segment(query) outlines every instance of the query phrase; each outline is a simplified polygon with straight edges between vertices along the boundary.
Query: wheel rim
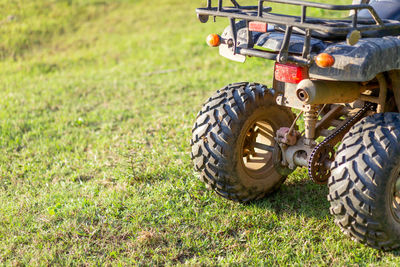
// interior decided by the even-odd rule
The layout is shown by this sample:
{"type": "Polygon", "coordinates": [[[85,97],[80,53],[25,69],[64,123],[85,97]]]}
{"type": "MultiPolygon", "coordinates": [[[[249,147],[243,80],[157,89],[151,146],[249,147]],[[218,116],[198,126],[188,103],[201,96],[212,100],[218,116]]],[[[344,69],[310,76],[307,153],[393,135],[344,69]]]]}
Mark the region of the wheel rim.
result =
{"type": "Polygon", "coordinates": [[[392,197],[391,206],[391,210],[394,216],[399,223],[400,223],[400,173],[399,173],[395,183],[394,184],[393,192],[392,197]]]}
{"type": "Polygon", "coordinates": [[[275,130],[272,124],[265,120],[257,120],[253,121],[247,129],[242,144],[242,152],[240,156],[243,168],[248,175],[254,178],[262,178],[263,174],[267,173],[273,166],[272,154],[273,154],[275,139],[274,141],[275,134],[275,130]]]}

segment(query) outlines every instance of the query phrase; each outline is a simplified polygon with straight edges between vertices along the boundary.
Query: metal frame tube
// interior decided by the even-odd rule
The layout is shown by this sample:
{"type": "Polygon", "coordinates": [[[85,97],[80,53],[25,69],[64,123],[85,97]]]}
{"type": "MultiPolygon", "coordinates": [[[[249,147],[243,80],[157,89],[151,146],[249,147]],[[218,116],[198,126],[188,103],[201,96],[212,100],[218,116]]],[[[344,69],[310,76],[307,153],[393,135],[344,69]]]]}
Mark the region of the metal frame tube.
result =
{"type": "Polygon", "coordinates": [[[377,75],[377,79],[379,83],[380,87],[379,97],[379,101],[377,109],[377,113],[381,113],[384,112],[385,108],[386,101],[387,95],[387,82],[385,76],[381,73],[377,75]]]}

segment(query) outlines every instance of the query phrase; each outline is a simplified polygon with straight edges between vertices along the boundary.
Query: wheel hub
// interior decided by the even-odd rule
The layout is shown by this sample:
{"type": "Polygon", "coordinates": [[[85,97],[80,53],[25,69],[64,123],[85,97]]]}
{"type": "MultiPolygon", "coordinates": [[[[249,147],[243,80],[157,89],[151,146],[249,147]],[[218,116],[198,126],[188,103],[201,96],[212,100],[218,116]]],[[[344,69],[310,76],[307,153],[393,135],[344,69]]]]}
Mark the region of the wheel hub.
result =
{"type": "Polygon", "coordinates": [[[243,155],[243,162],[246,169],[251,172],[254,171],[258,171],[264,168],[272,157],[272,153],[274,150],[274,130],[270,124],[265,121],[259,120],[253,123],[247,131],[245,137],[243,144],[242,157],[243,155]]]}
{"type": "Polygon", "coordinates": [[[253,125],[246,134],[245,141],[244,140],[243,155],[245,157],[250,157],[252,154],[254,157],[255,153],[254,145],[255,143],[259,132],[255,131],[255,127],[253,125]]]}

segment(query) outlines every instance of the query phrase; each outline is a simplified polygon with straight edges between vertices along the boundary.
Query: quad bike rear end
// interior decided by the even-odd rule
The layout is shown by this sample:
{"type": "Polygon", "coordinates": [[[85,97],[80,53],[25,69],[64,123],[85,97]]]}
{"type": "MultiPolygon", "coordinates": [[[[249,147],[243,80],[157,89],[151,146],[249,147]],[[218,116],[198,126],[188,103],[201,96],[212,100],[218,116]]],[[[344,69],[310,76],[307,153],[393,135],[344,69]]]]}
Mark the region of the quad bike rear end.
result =
{"type": "Polygon", "coordinates": [[[221,55],[234,61],[243,62],[249,57],[257,57],[275,61],[273,87],[251,82],[233,83],[219,90],[204,104],[196,119],[191,142],[192,150],[192,159],[201,179],[208,187],[227,199],[244,202],[261,198],[278,189],[288,175],[298,167],[306,167],[311,179],[320,184],[329,184],[329,199],[336,224],[346,233],[358,241],[374,247],[388,250],[400,247],[400,21],[400,2],[374,2],[370,4],[332,5],[293,0],[260,0],[257,6],[243,6],[234,0],[230,0],[231,6],[224,6],[223,0],[215,1],[207,0],[207,6],[196,10],[199,20],[204,23],[211,17],[227,17],[230,23],[221,35],[212,34],[206,39],[210,46],[218,47],[221,55]],[[344,19],[320,19],[309,17],[306,10],[310,8],[338,11],[348,10],[352,16],[344,19]],[[300,6],[298,17],[275,13],[265,2],[270,2],[300,6]],[[301,120],[304,124],[304,129],[301,133],[297,127],[301,120]]]}

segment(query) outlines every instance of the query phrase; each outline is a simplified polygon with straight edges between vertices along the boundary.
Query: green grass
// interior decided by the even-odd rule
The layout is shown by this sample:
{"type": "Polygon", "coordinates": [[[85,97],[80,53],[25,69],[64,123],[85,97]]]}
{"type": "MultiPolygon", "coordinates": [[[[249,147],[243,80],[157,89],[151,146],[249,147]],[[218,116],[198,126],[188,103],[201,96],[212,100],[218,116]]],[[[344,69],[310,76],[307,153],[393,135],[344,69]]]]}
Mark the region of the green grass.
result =
{"type": "Polygon", "coordinates": [[[5,0],[0,5],[0,257],[4,265],[76,265],[119,264],[172,265],[176,264],[221,265],[229,264],[258,265],[399,265],[398,252],[382,252],[355,243],[342,235],[329,214],[326,187],[313,184],[302,169],[291,175],[280,191],[268,198],[248,205],[229,202],[206,190],[193,170],[189,157],[191,128],[201,104],[217,89],[229,83],[241,81],[255,81],[271,85],[272,62],[252,59],[245,64],[234,63],[219,56],[217,50],[208,48],[204,41],[207,34],[221,31],[229,23],[221,18],[215,23],[199,24],[194,13],[194,8],[205,3],[197,1],[160,0],[102,1],[89,0],[77,1],[20,1],[5,0]]]}

